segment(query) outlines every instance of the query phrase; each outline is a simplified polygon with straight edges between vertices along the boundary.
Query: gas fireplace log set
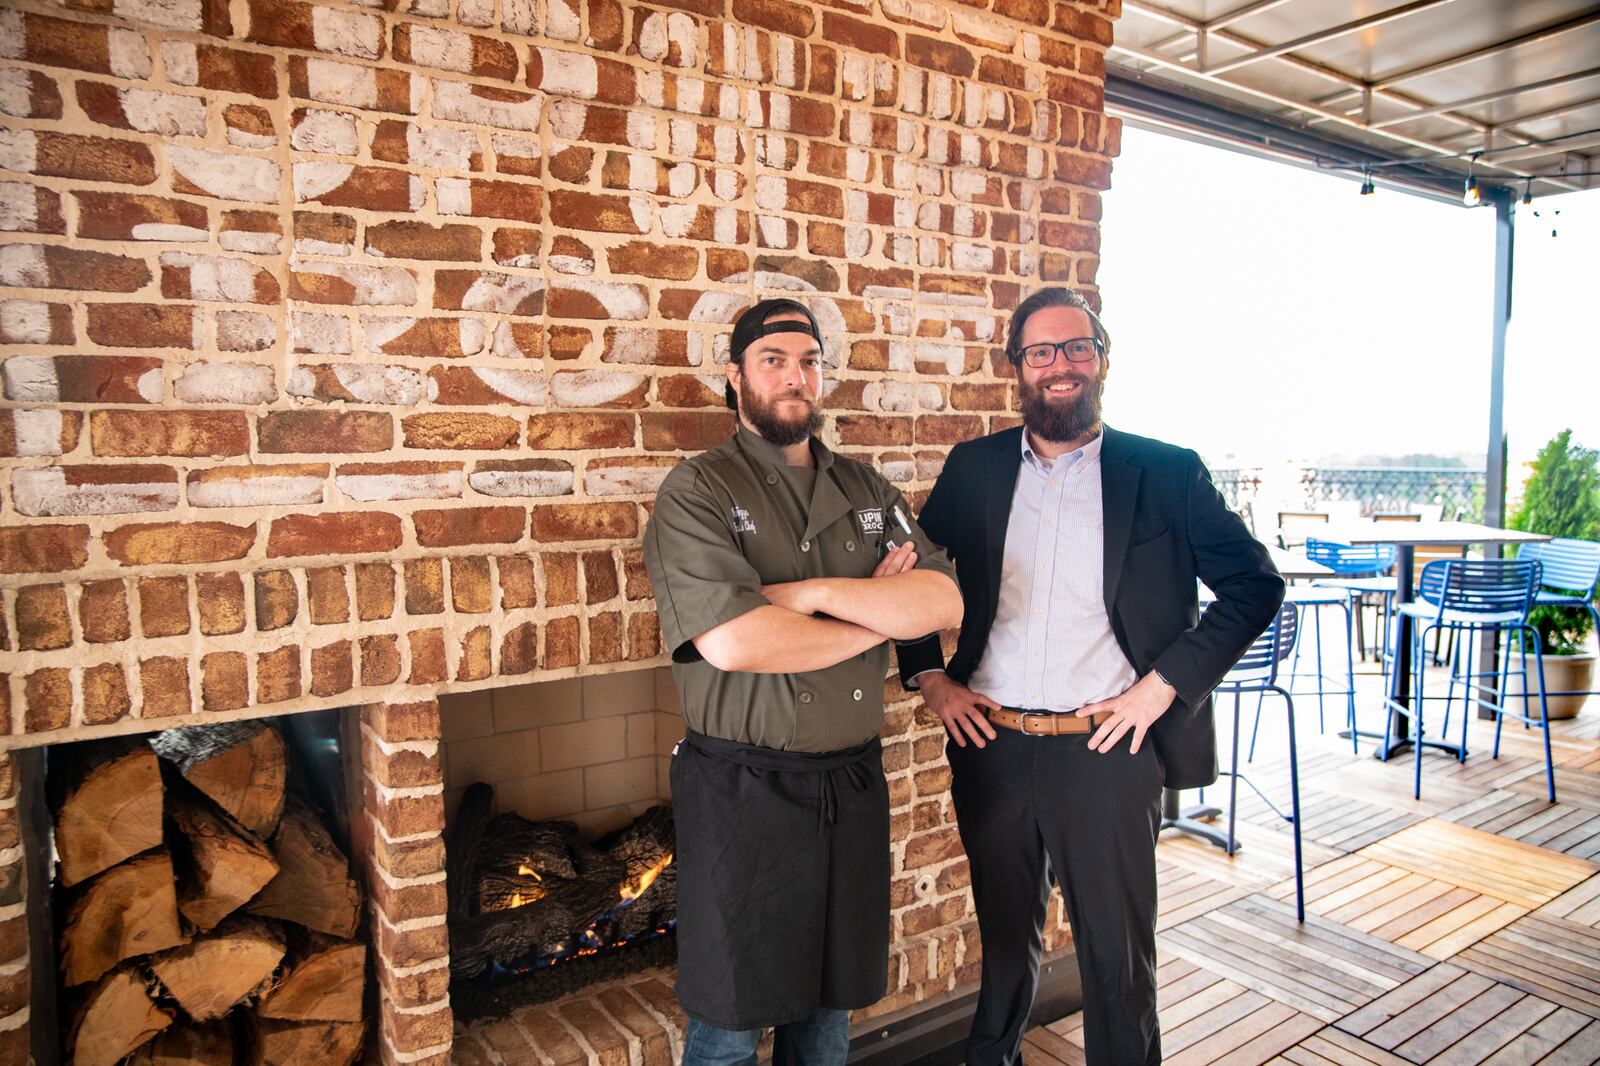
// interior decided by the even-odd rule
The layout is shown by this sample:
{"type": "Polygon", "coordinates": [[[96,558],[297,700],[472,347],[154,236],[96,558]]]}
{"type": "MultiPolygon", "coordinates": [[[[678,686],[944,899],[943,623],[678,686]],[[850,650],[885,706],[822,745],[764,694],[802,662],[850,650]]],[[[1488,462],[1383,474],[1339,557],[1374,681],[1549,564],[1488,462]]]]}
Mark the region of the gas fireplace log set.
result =
{"type": "Polygon", "coordinates": [[[87,1066],[181,1062],[339,1066],[353,1062],[363,1046],[366,946],[357,939],[363,895],[318,811],[289,789],[284,737],[270,724],[255,722],[170,730],[150,738],[124,738],[65,747],[52,754],[50,784],[58,865],[56,885],[66,1062],[87,1066]]]}
{"type": "Polygon", "coordinates": [[[493,816],[493,788],[481,783],[466,789],[446,841],[453,981],[480,980],[538,970],[617,947],[642,935],[671,929],[676,917],[676,878],[672,860],[674,832],[670,807],[653,806],[627,827],[588,844],[579,839],[577,825],[563,821],[532,822],[510,813],[493,816]]]}

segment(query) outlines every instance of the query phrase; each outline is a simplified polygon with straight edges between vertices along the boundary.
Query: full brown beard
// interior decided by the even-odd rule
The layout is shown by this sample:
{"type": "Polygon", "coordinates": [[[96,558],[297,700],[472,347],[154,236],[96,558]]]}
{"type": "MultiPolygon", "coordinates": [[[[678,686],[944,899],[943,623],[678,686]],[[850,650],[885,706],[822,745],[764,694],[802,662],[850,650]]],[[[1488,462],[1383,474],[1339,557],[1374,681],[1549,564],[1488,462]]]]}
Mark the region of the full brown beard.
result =
{"type": "Polygon", "coordinates": [[[1022,414],[1026,427],[1040,439],[1063,443],[1073,441],[1091,433],[1100,425],[1103,377],[1098,374],[1089,376],[1073,373],[1056,373],[1034,385],[1019,376],[1018,381],[1022,414]],[[1048,386],[1064,380],[1079,382],[1082,388],[1068,401],[1051,400],[1045,391],[1048,386]]]}
{"type": "Polygon", "coordinates": [[[749,377],[741,376],[739,391],[739,413],[746,418],[762,438],[777,447],[788,447],[803,442],[820,430],[824,420],[814,400],[800,392],[790,392],[775,396],[765,404],[749,390],[749,377]],[[786,399],[805,400],[810,405],[807,414],[786,420],[776,413],[776,403],[786,399]]]}

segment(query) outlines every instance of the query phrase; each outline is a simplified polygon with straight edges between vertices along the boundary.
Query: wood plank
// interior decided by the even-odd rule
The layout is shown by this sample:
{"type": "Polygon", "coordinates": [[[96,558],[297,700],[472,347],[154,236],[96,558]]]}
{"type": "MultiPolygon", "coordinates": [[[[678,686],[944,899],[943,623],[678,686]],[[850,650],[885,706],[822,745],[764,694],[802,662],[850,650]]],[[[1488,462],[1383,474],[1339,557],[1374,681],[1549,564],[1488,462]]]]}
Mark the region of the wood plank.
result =
{"type": "MultiPolygon", "coordinates": [[[[1546,1061],[1546,1055],[1559,1049],[1589,1026],[1600,1025],[1581,1013],[1565,1008],[1557,1008],[1528,1029],[1516,1040],[1512,1041],[1483,1061],[1483,1066],[1527,1066],[1546,1061]]],[[[1593,1049],[1600,1056],[1600,1044],[1593,1049]]]]}
{"type": "Polygon", "coordinates": [[[1600,931],[1561,919],[1534,915],[1517,921],[1459,954],[1456,961],[1473,970],[1551,1002],[1600,1019],[1600,931]]]}
{"type": "Polygon", "coordinates": [[[1538,913],[1560,917],[1575,923],[1592,927],[1600,926],[1600,874],[1579,883],[1541,908],[1538,913]]]}
{"type": "Polygon", "coordinates": [[[1430,819],[1406,829],[1362,850],[1359,854],[1531,908],[1546,903],[1600,869],[1598,865],[1440,819],[1430,819]]]}

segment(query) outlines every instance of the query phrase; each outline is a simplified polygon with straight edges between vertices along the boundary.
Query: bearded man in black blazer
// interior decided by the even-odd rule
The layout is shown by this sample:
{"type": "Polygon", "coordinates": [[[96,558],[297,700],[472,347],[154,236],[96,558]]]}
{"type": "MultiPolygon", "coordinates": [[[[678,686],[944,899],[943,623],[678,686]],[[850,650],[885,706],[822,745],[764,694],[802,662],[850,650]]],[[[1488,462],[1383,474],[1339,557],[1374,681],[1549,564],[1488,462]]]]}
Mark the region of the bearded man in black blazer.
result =
{"type": "Polygon", "coordinates": [[[1109,366],[1110,335],[1079,293],[1060,287],[1042,289],[1018,305],[1005,347],[1016,374],[1024,425],[955,446],[919,517],[922,528],[955,562],[966,612],[954,655],[946,666],[937,635],[897,648],[902,680],[923,695],[948,730],[953,799],[970,868],[983,948],[982,985],[967,1049],[968,1066],[1010,1066],[1020,1062],[1020,1047],[1037,980],[1042,925],[1052,876],[1061,886],[1083,978],[1085,1058],[1093,1066],[1160,1063],[1155,984],[1156,839],[1162,788],[1204,787],[1218,778],[1210,692],[1273,618],[1285,588],[1265,549],[1223,500],[1194,451],[1102,426],[1101,397],[1109,366]],[[1198,611],[1197,578],[1216,594],[1203,615],[1198,611]]]}

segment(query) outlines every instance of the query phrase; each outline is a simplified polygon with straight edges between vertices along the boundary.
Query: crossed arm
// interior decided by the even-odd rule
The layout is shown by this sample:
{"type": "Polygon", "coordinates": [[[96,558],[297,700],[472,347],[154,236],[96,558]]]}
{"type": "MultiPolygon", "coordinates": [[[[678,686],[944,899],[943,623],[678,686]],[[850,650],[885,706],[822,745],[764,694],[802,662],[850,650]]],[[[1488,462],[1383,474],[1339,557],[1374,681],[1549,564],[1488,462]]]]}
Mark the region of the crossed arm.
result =
{"type": "Polygon", "coordinates": [[[700,634],[692,641],[704,659],[719,670],[764,673],[796,673],[827,668],[868,650],[889,639],[910,639],[958,625],[963,611],[956,582],[937,572],[915,570],[915,546],[909,541],[887,554],[869,578],[817,578],[762,587],[762,593],[769,602],[700,634]]]}

